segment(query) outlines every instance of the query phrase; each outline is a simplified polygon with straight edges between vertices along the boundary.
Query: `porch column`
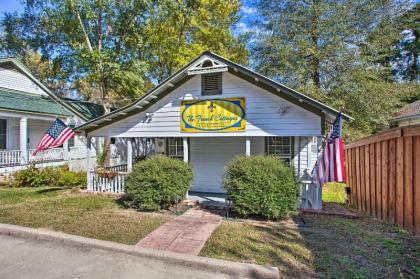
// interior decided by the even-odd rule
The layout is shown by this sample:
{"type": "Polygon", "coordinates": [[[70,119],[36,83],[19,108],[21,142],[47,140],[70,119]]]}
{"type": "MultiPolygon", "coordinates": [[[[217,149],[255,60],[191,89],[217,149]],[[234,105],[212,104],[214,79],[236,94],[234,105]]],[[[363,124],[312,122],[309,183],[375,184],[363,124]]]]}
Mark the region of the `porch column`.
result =
{"type": "Polygon", "coordinates": [[[87,174],[87,190],[89,191],[93,191],[93,187],[91,179],[91,166],[90,168],[91,154],[92,138],[90,137],[86,137],[86,158],[85,160],[86,166],[85,166],[87,174]]]}
{"type": "Polygon", "coordinates": [[[130,172],[132,171],[133,155],[132,153],[133,139],[131,138],[127,140],[127,171],[130,172]]]}
{"type": "Polygon", "coordinates": [[[183,137],[183,158],[184,162],[189,162],[189,155],[188,150],[189,152],[188,148],[189,150],[188,143],[188,139],[187,137],[183,137]]]}
{"type": "Polygon", "coordinates": [[[27,119],[26,117],[22,117],[20,120],[20,149],[21,153],[20,160],[21,164],[25,164],[28,163],[28,159],[27,140],[27,119]]]}
{"type": "Polygon", "coordinates": [[[246,150],[245,155],[247,156],[251,156],[251,142],[249,137],[246,137],[246,148],[245,152],[246,150]]]}
{"type": "MultiPolygon", "coordinates": [[[[188,137],[183,137],[183,161],[186,163],[190,162],[189,161],[189,150],[188,141],[188,137]]],[[[188,199],[189,197],[188,189],[185,196],[185,199],[188,199]]]]}

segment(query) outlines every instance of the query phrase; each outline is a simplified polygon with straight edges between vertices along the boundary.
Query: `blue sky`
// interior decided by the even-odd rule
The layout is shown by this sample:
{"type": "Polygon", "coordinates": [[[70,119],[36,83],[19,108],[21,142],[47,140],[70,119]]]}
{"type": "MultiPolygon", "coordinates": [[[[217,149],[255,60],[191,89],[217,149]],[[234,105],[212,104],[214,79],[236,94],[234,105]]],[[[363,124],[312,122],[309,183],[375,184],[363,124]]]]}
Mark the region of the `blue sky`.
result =
{"type": "Polygon", "coordinates": [[[15,11],[19,12],[23,11],[23,8],[21,4],[20,5],[20,0],[0,0],[0,13],[11,12],[15,12],[15,11]]]}

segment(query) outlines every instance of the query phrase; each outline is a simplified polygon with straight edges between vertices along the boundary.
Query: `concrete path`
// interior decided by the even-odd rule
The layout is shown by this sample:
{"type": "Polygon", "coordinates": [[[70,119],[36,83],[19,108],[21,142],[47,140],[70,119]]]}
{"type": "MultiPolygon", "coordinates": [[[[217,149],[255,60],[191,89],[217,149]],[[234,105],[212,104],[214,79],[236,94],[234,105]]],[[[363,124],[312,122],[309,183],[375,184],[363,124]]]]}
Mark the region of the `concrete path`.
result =
{"type": "Polygon", "coordinates": [[[145,248],[150,248],[192,255],[198,255],[201,250],[204,246],[207,240],[216,228],[221,224],[222,218],[218,215],[213,214],[203,209],[195,208],[187,210],[184,214],[173,219],[164,224],[141,240],[137,244],[137,246],[145,248]]]}

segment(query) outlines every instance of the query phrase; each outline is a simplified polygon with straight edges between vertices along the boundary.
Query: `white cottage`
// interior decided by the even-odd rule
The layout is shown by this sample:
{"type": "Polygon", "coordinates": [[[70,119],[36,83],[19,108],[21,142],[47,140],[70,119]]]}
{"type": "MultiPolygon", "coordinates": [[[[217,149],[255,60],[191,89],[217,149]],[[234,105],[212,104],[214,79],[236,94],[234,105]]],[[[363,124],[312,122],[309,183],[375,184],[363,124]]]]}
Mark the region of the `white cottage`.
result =
{"type": "MultiPolygon", "coordinates": [[[[61,98],[52,92],[36,78],[32,74],[20,61],[14,58],[0,58],[0,178],[32,164],[40,166],[52,166],[69,164],[72,169],[77,170],[83,169],[86,152],[86,140],[83,135],[74,138],[67,142],[61,147],[47,150],[34,156],[33,152],[42,137],[57,117],[72,126],[77,126],[103,114],[102,106],[82,101],[61,98]]],[[[118,161],[118,148],[114,147],[114,160],[118,161]]],[[[100,141],[96,141],[95,145],[99,151],[100,141]]],[[[90,154],[95,157],[96,151],[90,154]]],[[[122,141],[117,144],[124,144],[122,141]]]]}
{"type": "MultiPolygon", "coordinates": [[[[192,164],[195,174],[194,182],[191,188],[191,192],[220,193],[226,192],[222,186],[222,176],[225,164],[239,154],[253,155],[258,154],[266,154],[275,155],[286,161],[295,168],[298,175],[303,179],[315,163],[322,136],[325,132],[326,123],[331,123],[337,115],[338,111],[251,70],[210,52],[205,52],[180,70],[157,86],[136,102],[79,126],[76,131],[83,132],[88,139],[92,137],[113,137],[130,139],[133,144],[127,146],[128,160],[128,169],[131,169],[132,158],[141,154],[160,153],[179,158],[192,164]]],[[[345,120],[350,118],[344,114],[345,120]]]]}

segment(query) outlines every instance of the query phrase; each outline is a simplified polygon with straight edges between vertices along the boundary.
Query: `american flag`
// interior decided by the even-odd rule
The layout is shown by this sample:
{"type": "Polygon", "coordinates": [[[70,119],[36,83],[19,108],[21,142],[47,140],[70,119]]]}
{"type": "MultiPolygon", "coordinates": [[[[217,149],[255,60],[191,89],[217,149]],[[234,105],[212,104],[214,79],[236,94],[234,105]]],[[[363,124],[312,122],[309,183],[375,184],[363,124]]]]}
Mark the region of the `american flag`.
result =
{"type": "Polygon", "coordinates": [[[52,125],[47,131],[46,133],[42,138],[33,154],[34,155],[45,150],[50,148],[54,148],[60,146],[75,135],[75,132],[59,119],[57,118],[52,125]]]}
{"type": "Polygon", "coordinates": [[[315,180],[317,184],[321,186],[327,182],[345,182],[346,178],[345,166],[344,161],[344,153],[342,135],[342,116],[340,112],[327,135],[327,140],[325,145],[318,157],[318,159],[312,171],[312,176],[315,180]]]}

